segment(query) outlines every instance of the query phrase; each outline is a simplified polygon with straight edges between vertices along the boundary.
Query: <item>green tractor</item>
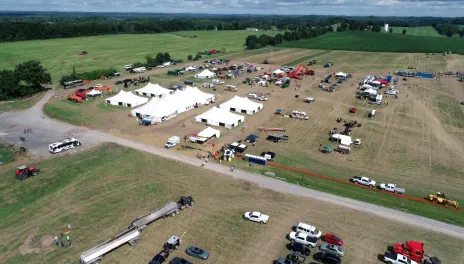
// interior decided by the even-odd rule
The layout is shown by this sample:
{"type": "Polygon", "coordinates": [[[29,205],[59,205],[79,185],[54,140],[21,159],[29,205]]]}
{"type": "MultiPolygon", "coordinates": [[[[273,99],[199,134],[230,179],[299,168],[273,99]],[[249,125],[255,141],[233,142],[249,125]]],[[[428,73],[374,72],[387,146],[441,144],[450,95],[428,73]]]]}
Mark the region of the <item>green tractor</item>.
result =
{"type": "Polygon", "coordinates": [[[290,84],[290,79],[287,79],[286,81],[282,83],[281,88],[288,88],[290,84]]]}
{"type": "Polygon", "coordinates": [[[331,61],[329,61],[324,67],[328,68],[333,66],[333,62],[331,61]]]}
{"type": "Polygon", "coordinates": [[[243,82],[243,84],[251,85],[252,82],[250,78],[246,78],[243,82]]]}

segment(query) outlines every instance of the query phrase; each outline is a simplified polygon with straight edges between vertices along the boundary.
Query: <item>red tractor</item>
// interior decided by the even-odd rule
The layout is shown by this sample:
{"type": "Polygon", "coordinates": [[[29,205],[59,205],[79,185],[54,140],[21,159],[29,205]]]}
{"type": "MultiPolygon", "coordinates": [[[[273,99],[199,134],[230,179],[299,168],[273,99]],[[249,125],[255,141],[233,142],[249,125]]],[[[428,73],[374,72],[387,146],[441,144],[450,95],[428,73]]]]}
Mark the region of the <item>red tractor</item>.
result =
{"type": "Polygon", "coordinates": [[[16,177],[20,180],[24,180],[29,177],[32,176],[36,176],[40,171],[38,168],[34,167],[27,167],[23,165],[24,166],[20,166],[16,171],[16,177]]]}

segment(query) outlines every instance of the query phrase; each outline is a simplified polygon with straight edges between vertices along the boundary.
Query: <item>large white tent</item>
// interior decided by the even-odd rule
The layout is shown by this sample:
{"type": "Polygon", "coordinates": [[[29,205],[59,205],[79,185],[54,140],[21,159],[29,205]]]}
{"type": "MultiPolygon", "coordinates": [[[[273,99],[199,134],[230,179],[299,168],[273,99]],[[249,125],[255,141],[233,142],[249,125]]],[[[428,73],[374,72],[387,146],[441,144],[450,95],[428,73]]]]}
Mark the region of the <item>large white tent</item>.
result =
{"type": "Polygon", "coordinates": [[[259,110],[263,109],[263,104],[254,102],[249,99],[245,97],[234,96],[234,97],[219,106],[221,108],[229,111],[236,112],[245,113],[251,115],[258,112],[259,110]]]}
{"type": "Polygon", "coordinates": [[[212,78],[216,76],[216,74],[207,69],[204,70],[204,71],[194,76],[197,78],[203,79],[212,78]]]}
{"type": "Polygon", "coordinates": [[[142,117],[149,117],[153,119],[157,122],[164,121],[176,116],[181,113],[192,109],[196,106],[205,104],[209,104],[215,100],[215,95],[202,92],[198,88],[192,87],[187,87],[182,91],[180,90],[171,95],[165,97],[159,98],[153,98],[150,102],[143,106],[139,108],[135,109],[131,112],[133,116],[142,117]]]}
{"type": "Polygon", "coordinates": [[[189,138],[190,141],[200,143],[205,143],[205,142],[213,137],[219,138],[220,136],[220,131],[216,129],[210,128],[212,127],[207,127],[207,128],[198,133],[196,136],[193,136],[189,138]]]}
{"type": "Polygon", "coordinates": [[[244,122],[244,117],[240,115],[232,113],[227,110],[216,107],[214,107],[200,115],[194,118],[196,122],[203,122],[209,125],[220,126],[222,126],[230,129],[230,128],[238,126],[239,122],[244,122]]]}
{"type": "Polygon", "coordinates": [[[101,95],[102,93],[101,91],[97,90],[94,90],[90,91],[88,94],[87,92],[87,96],[94,97],[98,95],[101,95]]]}
{"type": "Polygon", "coordinates": [[[156,84],[148,83],[146,86],[140,89],[135,90],[134,93],[137,94],[152,97],[163,97],[169,94],[171,94],[174,92],[170,90],[162,87],[158,84],[156,84]]]}
{"type": "Polygon", "coordinates": [[[285,72],[280,69],[277,69],[272,73],[277,75],[282,74],[285,72]]]}
{"type": "Polygon", "coordinates": [[[118,94],[114,96],[107,99],[106,98],[106,103],[108,103],[112,105],[118,105],[128,107],[133,107],[144,104],[148,102],[148,98],[141,97],[137,96],[130,92],[126,92],[121,90],[118,94]]]}
{"type": "Polygon", "coordinates": [[[188,67],[186,67],[185,70],[191,72],[195,72],[197,70],[196,67],[190,66],[188,67]]]}

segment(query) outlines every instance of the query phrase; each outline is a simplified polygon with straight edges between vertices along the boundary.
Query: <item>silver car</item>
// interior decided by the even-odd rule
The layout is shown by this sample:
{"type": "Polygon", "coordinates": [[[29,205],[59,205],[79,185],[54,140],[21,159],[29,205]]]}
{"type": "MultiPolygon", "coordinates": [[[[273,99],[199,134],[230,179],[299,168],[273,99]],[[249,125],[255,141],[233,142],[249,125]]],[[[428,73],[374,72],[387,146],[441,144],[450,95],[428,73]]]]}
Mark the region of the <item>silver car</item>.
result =
{"type": "Polygon", "coordinates": [[[344,249],[341,247],[336,245],[325,243],[320,246],[320,250],[324,252],[328,252],[339,256],[342,257],[344,256],[344,249]]]}

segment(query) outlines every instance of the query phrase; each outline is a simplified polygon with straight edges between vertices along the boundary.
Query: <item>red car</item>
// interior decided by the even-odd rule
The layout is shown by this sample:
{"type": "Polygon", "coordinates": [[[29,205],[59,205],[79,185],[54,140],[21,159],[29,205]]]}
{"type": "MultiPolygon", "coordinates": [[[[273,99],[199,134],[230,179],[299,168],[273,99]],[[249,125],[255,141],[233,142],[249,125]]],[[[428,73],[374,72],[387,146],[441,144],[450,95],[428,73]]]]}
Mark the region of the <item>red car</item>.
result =
{"type": "Polygon", "coordinates": [[[323,240],[328,243],[331,244],[337,245],[339,246],[343,246],[343,242],[344,243],[342,239],[332,234],[325,234],[323,240]]]}

